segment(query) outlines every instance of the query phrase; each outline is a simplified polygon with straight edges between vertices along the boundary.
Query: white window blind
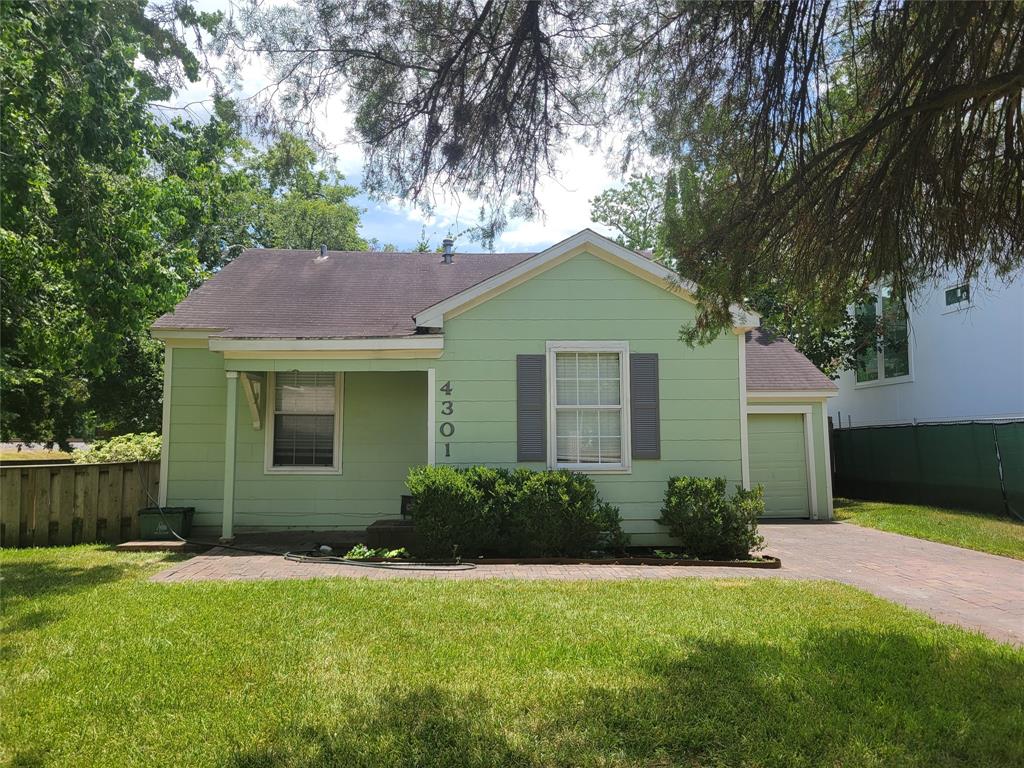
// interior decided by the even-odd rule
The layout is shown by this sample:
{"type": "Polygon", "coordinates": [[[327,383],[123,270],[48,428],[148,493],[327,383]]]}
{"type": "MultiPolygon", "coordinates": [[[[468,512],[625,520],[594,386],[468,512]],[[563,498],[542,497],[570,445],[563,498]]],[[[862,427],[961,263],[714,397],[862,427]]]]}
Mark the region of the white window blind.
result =
{"type": "Polygon", "coordinates": [[[567,351],[555,353],[555,430],[557,463],[568,465],[621,465],[623,461],[623,434],[624,428],[622,388],[623,359],[618,351],[600,352],[567,351]]]}
{"type": "Polygon", "coordinates": [[[335,467],[336,390],[337,378],[335,373],[307,372],[280,372],[275,375],[273,444],[272,463],[274,467],[335,467]]]}

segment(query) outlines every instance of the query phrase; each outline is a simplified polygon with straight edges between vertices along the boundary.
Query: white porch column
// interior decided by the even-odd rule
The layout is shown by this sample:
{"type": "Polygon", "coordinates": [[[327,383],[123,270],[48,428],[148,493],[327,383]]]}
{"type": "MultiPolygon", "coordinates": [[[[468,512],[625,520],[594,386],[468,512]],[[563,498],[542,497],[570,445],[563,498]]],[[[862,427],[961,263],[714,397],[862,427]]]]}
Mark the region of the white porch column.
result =
{"type": "Polygon", "coordinates": [[[746,333],[741,331],[737,335],[739,345],[738,356],[739,404],[740,423],[741,477],[742,486],[746,489],[750,489],[748,422],[748,395],[746,377],[746,352],[745,343],[746,333]]]}
{"type": "Polygon", "coordinates": [[[227,392],[224,479],[222,525],[222,541],[229,541],[233,539],[233,510],[235,483],[236,426],[237,422],[237,386],[239,374],[237,371],[226,371],[227,392]]]}
{"type": "Polygon", "coordinates": [[[436,393],[435,391],[436,377],[436,369],[430,367],[427,371],[427,462],[429,466],[435,465],[435,445],[436,393]]]}

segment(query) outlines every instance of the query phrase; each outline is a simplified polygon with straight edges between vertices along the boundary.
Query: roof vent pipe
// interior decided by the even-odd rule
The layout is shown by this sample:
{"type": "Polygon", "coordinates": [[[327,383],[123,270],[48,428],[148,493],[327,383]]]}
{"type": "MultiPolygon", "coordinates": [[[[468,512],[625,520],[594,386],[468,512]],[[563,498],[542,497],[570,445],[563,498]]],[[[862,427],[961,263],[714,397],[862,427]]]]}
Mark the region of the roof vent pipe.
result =
{"type": "Polygon", "coordinates": [[[442,264],[453,264],[453,253],[454,239],[447,237],[442,241],[443,251],[443,255],[442,264]]]}
{"type": "Polygon", "coordinates": [[[327,252],[327,248],[326,244],[321,244],[320,249],[320,257],[322,258],[326,258],[327,252]]]}

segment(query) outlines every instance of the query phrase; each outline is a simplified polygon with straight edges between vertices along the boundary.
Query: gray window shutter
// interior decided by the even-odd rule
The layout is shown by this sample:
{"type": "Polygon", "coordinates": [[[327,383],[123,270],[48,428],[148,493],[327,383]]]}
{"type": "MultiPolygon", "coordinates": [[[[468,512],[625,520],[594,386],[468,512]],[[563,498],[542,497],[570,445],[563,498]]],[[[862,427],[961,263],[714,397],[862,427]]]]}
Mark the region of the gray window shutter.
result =
{"type": "Polygon", "coordinates": [[[523,354],[517,356],[517,461],[546,461],[546,356],[542,354],[523,354]]]}
{"type": "Polygon", "coordinates": [[[654,353],[630,353],[630,376],[631,454],[634,459],[660,459],[660,428],[658,355],[654,353]]]}

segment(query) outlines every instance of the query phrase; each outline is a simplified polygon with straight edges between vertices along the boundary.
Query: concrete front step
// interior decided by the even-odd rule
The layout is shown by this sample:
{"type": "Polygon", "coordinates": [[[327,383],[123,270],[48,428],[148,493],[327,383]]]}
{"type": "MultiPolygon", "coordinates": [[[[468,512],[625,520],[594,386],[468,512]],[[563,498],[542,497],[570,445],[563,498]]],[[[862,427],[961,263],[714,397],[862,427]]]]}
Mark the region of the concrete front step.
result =
{"type": "Polygon", "coordinates": [[[147,540],[139,540],[135,541],[127,541],[114,546],[115,551],[128,552],[163,552],[178,553],[206,551],[210,547],[173,540],[163,540],[159,541],[147,540]]]}

